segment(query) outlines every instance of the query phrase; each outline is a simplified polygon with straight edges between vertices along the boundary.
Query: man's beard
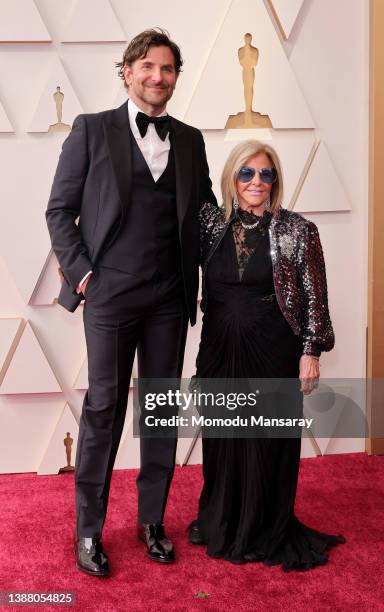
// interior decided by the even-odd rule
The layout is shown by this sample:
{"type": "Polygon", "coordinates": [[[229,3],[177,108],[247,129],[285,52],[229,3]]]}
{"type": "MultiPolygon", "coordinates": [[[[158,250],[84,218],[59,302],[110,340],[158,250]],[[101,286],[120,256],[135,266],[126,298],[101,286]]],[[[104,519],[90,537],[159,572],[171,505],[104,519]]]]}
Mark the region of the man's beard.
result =
{"type": "Polygon", "coordinates": [[[167,88],[147,88],[147,90],[145,89],[144,89],[142,94],[140,97],[143,101],[154,106],[164,106],[169,100],[172,96],[174,89],[170,90],[167,88]],[[152,97],[149,92],[148,96],[146,95],[148,89],[149,91],[151,89],[157,89],[164,92],[164,96],[160,99],[152,99],[152,97]]]}

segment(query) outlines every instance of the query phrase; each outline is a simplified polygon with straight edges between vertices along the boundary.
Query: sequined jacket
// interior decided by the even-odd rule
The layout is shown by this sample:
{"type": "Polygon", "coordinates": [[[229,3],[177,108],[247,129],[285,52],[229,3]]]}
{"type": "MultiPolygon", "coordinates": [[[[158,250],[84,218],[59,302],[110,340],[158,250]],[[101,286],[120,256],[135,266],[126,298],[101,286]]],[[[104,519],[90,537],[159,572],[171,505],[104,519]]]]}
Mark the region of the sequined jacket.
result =
{"type": "MultiPolygon", "coordinates": [[[[269,227],[274,286],[277,301],[282,313],[296,335],[300,335],[303,341],[303,353],[318,356],[323,351],[330,351],[334,345],[334,334],[329,314],[325,265],[320,239],[316,225],[299,214],[280,208],[272,217],[269,227]]],[[[226,223],[224,209],[206,202],[201,208],[199,216],[200,226],[200,254],[203,277],[201,309],[205,310],[207,299],[205,283],[205,272],[212,256],[231,223],[233,216],[226,223]]]]}

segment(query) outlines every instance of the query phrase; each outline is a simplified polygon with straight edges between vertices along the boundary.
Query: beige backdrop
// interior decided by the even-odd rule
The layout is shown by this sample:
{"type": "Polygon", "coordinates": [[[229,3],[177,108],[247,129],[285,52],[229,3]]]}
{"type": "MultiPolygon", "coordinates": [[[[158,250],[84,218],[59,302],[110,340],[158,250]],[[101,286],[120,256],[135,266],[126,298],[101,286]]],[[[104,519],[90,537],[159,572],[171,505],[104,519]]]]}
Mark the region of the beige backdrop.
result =
{"type": "MultiPolygon", "coordinates": [[[[63,440],[69,430],[76,446],[78,421],[87,377],[85,347],[82,326],[82,308],[72,315],[53,303],[59,288],[56,259],[52,255],[44,215],[52,179],[65,133],[47,133],[48,127],[58,121],[53,93],[58,85],[64,94],[62,122],[70,125],[78,112],[94,112],[119,105],[126,95],[114,67],[129,39],[139,31],[156,24],[166,28],[182,48],[185,64],[168,111],[203,130],[214,186],[218,199],[220,173],[227,154],[238,141],[251,137],[271,141],[282,158],[286,190],[285,205],[311,218],[319,226],[327,267],[331,311],[336,335],[336,349],[322,357],[322,376],[359,378],[365,376],[366,337],[368,131],[368,0],[210,0],[147,2],[121,0],[0,0],[0,185],[1,203],[0,248],[0,419],[1,427],[0,472],[56,472],[67,463],[63,440]],[[244,110],[243,85],[237,53],[246,32],[252,33],[252,44],[260,50],[255,75],[253,110],[270,117],[274,129],[224,130],[228,117],[244,110]]],[[[364,450],[364,440],[336,439],[303,442],[303,455],[364,450]]],[[[117,462],[119,468],[138,466],[138,441],[132,439],[129,415],[117,462]]],[[[179,463],[201,461],[200,442],[181,439],[177,455],[179,463]]],[[[201,321],[189,333],[184,374],[193,374],[201,321]]]]}

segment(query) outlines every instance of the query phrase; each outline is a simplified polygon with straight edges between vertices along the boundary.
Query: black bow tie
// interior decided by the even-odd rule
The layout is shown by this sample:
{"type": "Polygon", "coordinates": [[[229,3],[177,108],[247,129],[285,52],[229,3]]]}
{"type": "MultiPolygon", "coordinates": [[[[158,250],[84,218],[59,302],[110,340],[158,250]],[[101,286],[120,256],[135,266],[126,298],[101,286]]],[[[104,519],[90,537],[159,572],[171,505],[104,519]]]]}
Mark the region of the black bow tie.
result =
{"type": "Polygon", "coordinates": [[[148,126],[152,122],[154,124],[156,131],[160,139],[164,141],[169,131],[169,120],[168,116],[163,116],[159,117],[155,116],[148,116],[142,112],[138,112],[136,118],[136,123],[140,133],[141,137],[144,137],[147,132],[148,126]]]}

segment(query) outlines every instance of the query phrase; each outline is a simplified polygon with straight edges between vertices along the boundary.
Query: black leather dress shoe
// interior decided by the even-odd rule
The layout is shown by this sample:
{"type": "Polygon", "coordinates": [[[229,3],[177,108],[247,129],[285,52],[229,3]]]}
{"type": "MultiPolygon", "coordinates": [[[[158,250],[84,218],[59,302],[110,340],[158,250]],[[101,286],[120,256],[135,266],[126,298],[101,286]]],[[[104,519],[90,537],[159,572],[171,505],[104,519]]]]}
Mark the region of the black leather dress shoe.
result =
{"type": "Polygon", "coordinates": [[[161,524],[143,524],[138,527],[138,539],[146,543],[147,549],[147,555],[151,560],[163,563],[170,563],[174,562],[175,558],[174,548],[172,542],[167,537],[164,530],[164,526],[161,524]]]}
{"type": "Polygon", "coordinates": [[[198,521],[194,519],[190,524],[187,529],[188,533],[188,541],[193,544],[200,545],[204,544],[206,543],[203,538],[198,525],[198,521]]]}
{"type": "Polygon", "coordinates": [[[102,543],[100,538],[79,537],[75,542],[75,548],[76,562],[78,569],[90,575],[97,576],[105,576],[109,575],[109,569],[108,558],[103,549],[102,543]]]}

